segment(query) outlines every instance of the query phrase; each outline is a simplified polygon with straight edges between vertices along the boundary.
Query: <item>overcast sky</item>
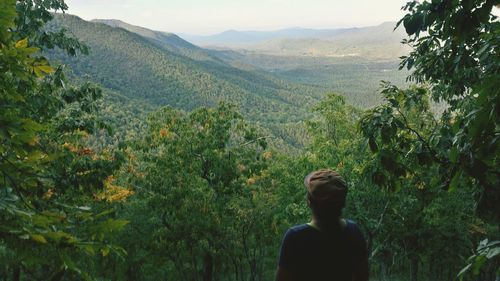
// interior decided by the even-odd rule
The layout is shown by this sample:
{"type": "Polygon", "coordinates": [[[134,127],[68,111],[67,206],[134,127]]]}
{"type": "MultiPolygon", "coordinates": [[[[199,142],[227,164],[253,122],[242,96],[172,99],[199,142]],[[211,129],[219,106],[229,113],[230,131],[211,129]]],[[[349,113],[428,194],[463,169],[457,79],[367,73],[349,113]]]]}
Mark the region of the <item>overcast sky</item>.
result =
{"type": "Polygon", "coordinates": [[[162,0],[65,0],[69,7],[69,13],[77,15],[87,20],[98,18],[103,19],[119,19],[132,24],[146,27],[157,30],[179,33],[200,34],[212,34],[231,29],[242,30],[272,30],[291,27],[330,28],[377,25],[386,21],[398,21],[404,13],[399,9],[406,3],[406,0],[162,0]]]}

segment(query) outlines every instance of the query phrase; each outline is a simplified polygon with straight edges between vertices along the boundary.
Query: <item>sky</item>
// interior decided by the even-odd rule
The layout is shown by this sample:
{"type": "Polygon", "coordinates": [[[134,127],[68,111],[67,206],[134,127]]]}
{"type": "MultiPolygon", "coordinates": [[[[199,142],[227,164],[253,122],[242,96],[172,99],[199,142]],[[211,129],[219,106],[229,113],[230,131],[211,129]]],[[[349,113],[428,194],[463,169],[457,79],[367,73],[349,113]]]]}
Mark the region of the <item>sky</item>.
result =
{"type": "Polygon", "coordinates": [[[293,27],[316,28],[330,28],[355,27],[377,25],[387,21],[398,21],[404,14],[401,8],[407,1],[403,0],[162,0],[65,0],[69,8],[68,13],[76,15],[86,20],[97,19],[117,19],[133,24],[157,30],[182,34],[203,35],[213,34],[232,29],[237,30],[274,30],[293,27]]]}

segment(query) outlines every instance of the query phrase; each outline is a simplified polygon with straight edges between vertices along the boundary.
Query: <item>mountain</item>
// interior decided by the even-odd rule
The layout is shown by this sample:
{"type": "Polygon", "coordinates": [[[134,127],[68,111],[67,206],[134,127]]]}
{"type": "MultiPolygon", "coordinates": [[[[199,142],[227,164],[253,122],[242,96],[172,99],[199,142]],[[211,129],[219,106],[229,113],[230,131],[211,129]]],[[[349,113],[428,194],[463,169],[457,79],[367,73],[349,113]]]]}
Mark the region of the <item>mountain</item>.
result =
{"type": "Polygon", "coordinates": [[[215,58],[207,53],[205,50],[186,41],[172,33],[151,30],[143,27],[132,25],[116,19],[95,19],[90,22],[102,23],[115,28],[120,28],[139,35],[149,40],[158,46],[177,54],[189,57],[195,60],[214,60],[215,58]]]}
{"type": "Polygon", "coordinates": [[[95,22],[85,21],[75,16],[58,14],[50,24],[52,28],[65,28],[77,38],[90,47],[90,55],[73,58],[56,51],[49,54],[52,58],[70,65],[74,76],[85,77],[125,96],[155,105],[166,105],[187,110],[202,106],[213,106],[222,101],[236,103],[247,117],[253,120],[265,122],[285,122],[302,120],[308,113],[308,108],[318,100],[326,90],[320,87],[306,86],[281,80],[262,72],[245,70],[234,67],[213,56],[209,53],[169,33],[157,32],[125,24],[119,21],[95,22]],[[192,52],[205,56],[206,59],[193,58],[192,52]]]}
{"type": "Polygon", "coordinates": [[[196,44],[204,46],[208,45],[220,48],[237,48],[241,52],[245,51],[268,55],[285,56],[337,57],[361,57],[372,59],[394,60],[403,55],[407,54],[409,49],[400,42],[407,36],[402,27],[394,30],[396,22],[387,22],[377,26],[357,28],[322,30],[294,28],[271,32],[246,32],[230,31],[207,37],[183,37],[196,44]]]}
{"type": "Polygon", "coordinates": [[[296,28],[291,28],[272,31],[243,31],[229,30],[218,34],[207,36],[198,36],[185,34],[180,36],[184,39],[197,45],[204,46],[237,47],[241,47],[247,45],[261,43],[270,40],[281,38],[295,39],[306,38],[320,38],[331,37],[353,30],[353,28],[343,29],[310,29],[295,27],[296,28]]]}

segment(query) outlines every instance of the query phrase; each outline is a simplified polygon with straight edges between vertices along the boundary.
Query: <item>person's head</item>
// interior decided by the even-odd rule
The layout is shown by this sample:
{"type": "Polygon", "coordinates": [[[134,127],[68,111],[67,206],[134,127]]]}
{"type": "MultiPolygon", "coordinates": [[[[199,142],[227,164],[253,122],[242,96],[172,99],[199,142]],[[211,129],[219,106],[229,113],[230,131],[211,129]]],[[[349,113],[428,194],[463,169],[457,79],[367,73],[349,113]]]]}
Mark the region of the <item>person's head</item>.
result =
{"type": "Polygon", "coordinates": [[[344,179],[335,171],[328,169],[322,169],[311,173],[305,177],[304,181],[307,191],[307,196],[308,204],[312,211],[315,218],[321,222],[336,222],[340,218],[342,210],[345,204],[347,193],[347,185],[344,179]]]}

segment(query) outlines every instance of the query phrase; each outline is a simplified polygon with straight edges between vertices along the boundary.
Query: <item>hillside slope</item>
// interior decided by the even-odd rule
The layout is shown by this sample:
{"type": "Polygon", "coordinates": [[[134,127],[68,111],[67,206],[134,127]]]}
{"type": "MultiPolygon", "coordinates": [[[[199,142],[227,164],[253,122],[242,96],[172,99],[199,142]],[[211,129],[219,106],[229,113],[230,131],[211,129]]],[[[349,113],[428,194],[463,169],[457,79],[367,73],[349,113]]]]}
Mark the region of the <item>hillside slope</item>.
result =
{"type": "Polygon", "coordinates": [[[178,36],[172,33],[151,30],[143,27],[132,25],[122,21],[114,19],[95,19],[90,22],[102,23],[117,28],[121,28],[151,40],[151,42],[174,53],[185,56],[195,60],[207,60],[216,61],[217,59],[209,54],[203,49],[184,40],[178,36]]]}
{"type": "Polygon", "coordinates": [[[258,72],[251,72],[235,68],[208,55],[212,59],[206,60],[196,60],[181,53],[193,47],[188,42],[187,48],[183,48],[178,44],[169,44],[164,40],[165,46],[158,46],[159,38],[144,37],[121,28],[116,28],[102,23],[85,21],[75,16],[67,15],[57,15],[51,25],[66,28],[76,37],[89,46],[91,50],[89,55],[76,58],[70,58],[56,51],[50,54],[54,58],[70,64],[76,76],[88,75],[90,79],[126,96],[140,99],[155,105],[167,105],[188,110],[201,106],[213,106],[222,100],[238,104],[244,114],[254,120],[273,122],[300,121],[307,113],[307,108],[321,97],[324,89],[289,83],[258,72]],[[174,45],[177,51],[171,49],[174,45]]]}

